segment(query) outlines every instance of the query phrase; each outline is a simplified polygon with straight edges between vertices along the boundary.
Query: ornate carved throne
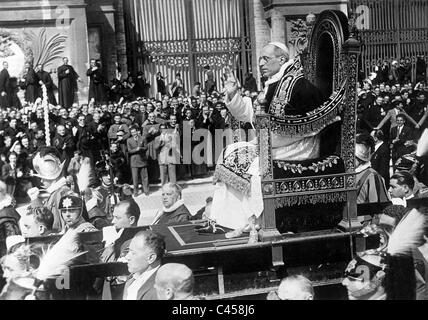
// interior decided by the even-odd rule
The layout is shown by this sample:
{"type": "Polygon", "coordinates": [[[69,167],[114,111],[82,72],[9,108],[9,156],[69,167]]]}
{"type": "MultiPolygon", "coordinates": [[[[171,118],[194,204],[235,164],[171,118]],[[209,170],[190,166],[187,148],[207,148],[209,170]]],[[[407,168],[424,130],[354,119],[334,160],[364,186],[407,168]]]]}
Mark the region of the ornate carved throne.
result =
{"type": "Polygon", "coordinates": [[[260,156],[260,170],[262,177],[262,188],[264,203],[264,212],[261,218],[261,241],[269,241],[287,232],[300,233],[331,229],[338,226],[346,230],[352,230],[358,227],[356,207],[356,185],[354,159],[356,116],[356,100],[357,68],[360,45],[348,28],[348,20],[345,14],[339,11],[324,11],[317,18],[309,36],[308,47],[300,56],[307,77],[328,99],[323,105],[310,114],[301,117],[279,120],[269,114],[263,113],[256,116],[256,124],[260,156]],[[302,132],[303,128],[318,130],[321,136],[321,153],[323,157],[315,162],[302,164],[272,161],[271,153],[272,133],[288,136],[297,136],[302,132]]]}

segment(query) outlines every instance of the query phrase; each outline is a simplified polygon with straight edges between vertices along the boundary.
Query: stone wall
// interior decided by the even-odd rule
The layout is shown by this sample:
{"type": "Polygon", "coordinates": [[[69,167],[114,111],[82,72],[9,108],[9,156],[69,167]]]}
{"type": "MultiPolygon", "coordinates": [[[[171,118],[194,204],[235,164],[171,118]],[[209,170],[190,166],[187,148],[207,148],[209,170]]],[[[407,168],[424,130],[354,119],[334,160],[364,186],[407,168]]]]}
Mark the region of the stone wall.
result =
{"type": "MultiPolygon", "coordinates": [[[[9,32],[18,38],[22,39],[19,45],[24,52],[30,47],[35,53],[40,46],[49,42],[53,37],[57,35],[65,37],[64,48],[53,60],[45,65],[46,71],[51,71],[55,84],[57,84],[57,77],[56,70],[62,63],[62,57],[65,56],[69,57],[70,63],[82,79],[79,88],[80,101],[84,101],[87,94],[88,83],[85,76],[88,57],[88,45],[86,11],[86,4],[84,0],[75,0],[71,1],[59,0],[26,1],[20,0],[11,1],[7,0],[0,2],[0,28],[5,33],[9,32]],[[32,33],[35,34],[33,40],[29,40],[28,35],[32,33]],[[40,41],[40,34],[44,40],[40,41]]],[[[22,63],[17,61],[14,63],[22,63]]]]}
{"type": "Polygon", "coordinates": [[[122,73],[124,74],[128,73],[127,56],[127,48],[125,28],[124,15],[124,5],[123,1],[130,1],[128,0],[115,0],[116,15],[115,16],[116,33],[117,55],[117,59],[122,69],[122,73]]]}
{"type": "Polygon", "coordinates": [[[90,46],[90,57],[95,59],[100,58],[102,62],[104,76],[109,80],[114,79],[116,72],[116,62],[118,61],[117,52],[118,45],[116,38],[116,31],[115,14],[116,16],[115,0],[86,0],[87,4],[86,12],[88,23],[88,29],[90,33],[98,30],[100,38],[100,48],[94,52],[94,48],[90,46]]]}
{"type": "Polygon", "coordinates": [[[262,2],[259,0],[251,0],[253,5],[250,9],[250,13],[251,15],[250,19],[251,23],[250,28],[251,34],[251,38],[253,53],[253,58],[252,62],[253,70],[253,75],[258,82],[259,89],[261,85],[260,80],[261,77],[258,65],[258,60],[261,50],[264,46],[270,42],[271,36],[271,29],[269,24],[265,17],[265,13],[262,2]]]}

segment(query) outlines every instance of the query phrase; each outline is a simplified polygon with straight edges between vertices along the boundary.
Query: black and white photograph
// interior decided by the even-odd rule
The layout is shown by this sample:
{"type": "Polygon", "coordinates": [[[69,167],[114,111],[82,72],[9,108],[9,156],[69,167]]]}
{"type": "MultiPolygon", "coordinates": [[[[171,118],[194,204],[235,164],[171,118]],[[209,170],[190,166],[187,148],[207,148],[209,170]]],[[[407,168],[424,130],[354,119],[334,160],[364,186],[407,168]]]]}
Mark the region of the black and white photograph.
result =
{"type": "Polygon", "coordinates": [[[0,0],[0,300],[179,300],[158,311],[167,318],[259,318],[271,305],[288,307],[282,300],[428,300],[428,0],[0,0]]]}

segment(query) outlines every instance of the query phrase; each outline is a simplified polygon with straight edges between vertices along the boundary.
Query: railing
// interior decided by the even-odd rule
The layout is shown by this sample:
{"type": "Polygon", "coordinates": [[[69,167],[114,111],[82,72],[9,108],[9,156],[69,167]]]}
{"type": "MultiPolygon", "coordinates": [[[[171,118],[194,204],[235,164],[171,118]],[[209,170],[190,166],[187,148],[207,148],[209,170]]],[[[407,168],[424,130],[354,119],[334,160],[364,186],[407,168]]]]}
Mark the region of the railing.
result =
{"type": "Polygon", "coordinates": [[[385,60],[389,62],[397,61],[401,58],[410,58],[412,66],[412,82],[416,79],[416,59],[419,54],[425,55],[425,61],[427,61],[428,53],[428,1],[414,0],[351,0],[350,5],[352,9],[357,15],[357,27],[360,31],[361,39],[363,44],[361,57],[362,61],[362,68],[367,76],[374,72],[374,68],[385,60]]]}

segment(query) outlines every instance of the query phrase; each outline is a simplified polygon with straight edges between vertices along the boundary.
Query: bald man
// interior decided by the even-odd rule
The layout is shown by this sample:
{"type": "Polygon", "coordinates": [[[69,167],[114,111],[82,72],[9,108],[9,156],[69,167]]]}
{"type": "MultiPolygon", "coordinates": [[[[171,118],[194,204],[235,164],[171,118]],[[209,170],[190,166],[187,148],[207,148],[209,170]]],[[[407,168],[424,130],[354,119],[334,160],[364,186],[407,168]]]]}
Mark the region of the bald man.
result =
{"type": "Polygon", "coordinates": [[[296,275],[294,276],[290,276],[282,280],[280,285],[278,289],[278,296],[280,300],[314,300],[314,292],[312,284],[310,280],[305,277],[301,275],[296,275]]]}
{"type": "Polygon", "coordinates": [[[155,287],[157,294],[158,300],[189,300],[193,299],[193,294],[194,278],[192,270],[187,267],[186,265],[174,263],[168,263],[159,268],[156,277],[155,283],[155,287]]]}

